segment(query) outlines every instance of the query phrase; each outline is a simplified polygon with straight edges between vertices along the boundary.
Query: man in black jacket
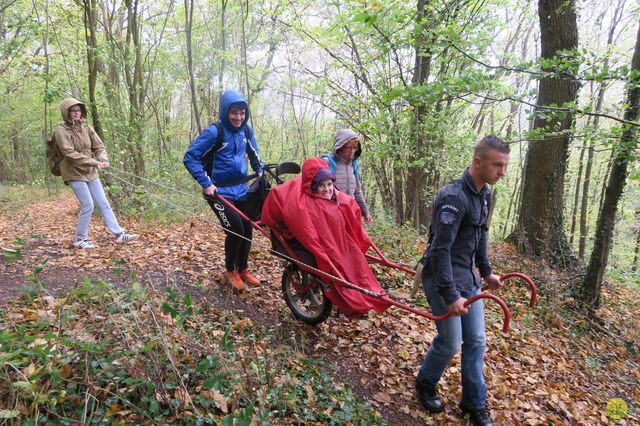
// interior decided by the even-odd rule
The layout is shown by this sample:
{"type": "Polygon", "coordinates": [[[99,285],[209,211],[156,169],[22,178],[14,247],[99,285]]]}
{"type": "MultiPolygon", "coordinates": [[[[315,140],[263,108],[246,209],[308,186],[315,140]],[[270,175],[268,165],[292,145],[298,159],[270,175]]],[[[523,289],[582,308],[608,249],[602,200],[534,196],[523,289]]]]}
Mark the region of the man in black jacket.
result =
{"type": "Polygon", "coordinates": [[[486,386],[482,370],[486,348],[484,313],[482,299],[467,307],[463,306],[467,300],[480,292],[482,277],[490,290],[501,287],[499,277],[493,273],[487,254],[487,221],[491,203],[490,191],[486,184],[494,184],[504,176],[509,160],[509,147],[505,142],[494,136],[487,136],[476,145],[471,165],[464,171],[461,177],[444,186],[435,199],[432,211],[432,220],[422,279],[423,287],[433,314],[440,315],[450,312],[450,318],[436,322],[437,334],[425,358],[416,380],[419,402],[430,412],[441,412],[444,408],[436,388],[438,382],[452,357],[461,350],[462,398],[460,405],[463,414],[469,414],[473,425],[493,425],[486,408],[486,386]]]}

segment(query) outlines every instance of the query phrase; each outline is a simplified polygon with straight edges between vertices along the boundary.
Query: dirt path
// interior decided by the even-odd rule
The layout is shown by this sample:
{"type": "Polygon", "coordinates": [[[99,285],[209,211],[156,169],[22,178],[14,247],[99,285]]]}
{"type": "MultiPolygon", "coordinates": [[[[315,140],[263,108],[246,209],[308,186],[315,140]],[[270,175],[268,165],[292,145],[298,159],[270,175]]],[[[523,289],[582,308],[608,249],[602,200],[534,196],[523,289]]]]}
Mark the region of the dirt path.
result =
{"type": "MultiPolygon", "coordinates": [[[[238,295],[218,282],[223,268],[223,235],[218,227],[204,220],[195,219],[179,224],[146,224],[126,220],[125,227],[140,234],[139,240],[124,246],[114,244],[100,217],[92,217],[90,236],[97,246],[96,250],[84,251],[75,249],[71,244],[77,212],[77,203],[72,194],[65,192],[55,200],[27,206],[19,219],[12,219],[0,214],[0,247],[18,249],[23,254],[18,260],[10,262],[0,259],[0,306],[17,297],[24,290],[35,267],[47,258],[46,265],[38,277],[52,295],[64,294],[77,286],[85,276],[94,279],[105,279],[117,286],[134,272],[139,282],[163,293],[168,285],[191,294],[214,305],[231,309],[266,327],[284,327],[294,331],[307,355],[326,361],[327,366],[332,365],[337,379],[350,385],[356,394],[372,402],[389,422],[402,425],[424,424],[417,415],[419,408],[412,400],[412,379],[399,391],[403,396],[401,405],[384,395],[384,387],[379,385],[379,380],[402,381],[396,378],[383,379],[379,364],[375,359],[367,360],[352,339],[361,340],[371,333],[372,321],[355,322],[333,317],[318,327],[311,327],[293,320],[280,293],[281,262],[265,252],[269,242],[261,236],[252,256],[256,273],[266,283],[260,287],[238,295]],[[16,244],[15,237],[23,240],[25,244],[16,244]]],[[[392,368],[382,367],[387,374],[396,375],[392,368]]]]}

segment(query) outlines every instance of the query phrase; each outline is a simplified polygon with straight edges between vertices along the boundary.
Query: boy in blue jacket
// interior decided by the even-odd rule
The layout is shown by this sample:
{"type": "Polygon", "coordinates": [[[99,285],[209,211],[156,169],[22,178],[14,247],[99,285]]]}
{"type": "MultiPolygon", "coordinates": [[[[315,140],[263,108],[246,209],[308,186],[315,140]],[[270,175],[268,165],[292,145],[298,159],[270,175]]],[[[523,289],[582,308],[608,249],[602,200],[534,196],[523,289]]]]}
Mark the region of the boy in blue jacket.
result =
{"type": "Polygon", "coordinates": [[[248,155],[253,170],[261,175],[263,166],[253,131],[248,122],[250,112],[248,104],[241,94],[234,90],[227,90],[220,98],[220,121],[205,129],[192,143],[183,158],[183,163],[195,180],[202,186],[207,202],[218,218],[226,233],[225,244],[225,259],[226,271],[223,277],[235,290],[246,291],[247,285],[258,286],[261,282],[248,271],[248,260],[252,236],[252,226],[218,199],[218,193],[245,214],[249,208],[246,198],[248,186],[244,179],[248,173],[244,154],[248,155]],[[211,169],[206,171],[204,158],[213,157],[211,169]]]}

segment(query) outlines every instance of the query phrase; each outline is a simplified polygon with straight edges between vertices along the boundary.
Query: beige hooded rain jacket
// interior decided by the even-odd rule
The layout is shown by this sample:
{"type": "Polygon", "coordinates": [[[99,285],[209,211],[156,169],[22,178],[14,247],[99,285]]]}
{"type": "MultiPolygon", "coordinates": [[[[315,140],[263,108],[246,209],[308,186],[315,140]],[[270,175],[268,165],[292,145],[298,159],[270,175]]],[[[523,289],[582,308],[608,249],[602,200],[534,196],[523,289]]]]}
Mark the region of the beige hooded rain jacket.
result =
{"type": "Polygon", "coordinates": [[[84,122],[87,116],[85,104],[73,98],[67,98],[61,102],[60,107],[64,122],[58,125],[55,131],[55,139],[58,147],[63,156],[60,168],[62,177],[65,182],[72,181],[92,181],[98,178],[97,163],[109,161],[102,141],[93,128],[84,122]],[[81,123],[72,123],[69,117],[68,111],[73,105],[78,105],[81,109],[83,119],[81,123]]]}

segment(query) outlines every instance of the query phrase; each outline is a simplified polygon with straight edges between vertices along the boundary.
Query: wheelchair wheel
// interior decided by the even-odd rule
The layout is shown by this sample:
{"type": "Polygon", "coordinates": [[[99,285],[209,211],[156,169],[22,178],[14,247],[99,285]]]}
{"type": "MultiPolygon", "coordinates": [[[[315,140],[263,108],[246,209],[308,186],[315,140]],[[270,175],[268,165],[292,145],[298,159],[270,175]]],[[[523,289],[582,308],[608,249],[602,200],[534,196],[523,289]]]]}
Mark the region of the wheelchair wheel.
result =
{"type": "Polygon", "coordinates": [[[332,303],[325,295],[321,281],[315,276],[299,269],[295,263],[289,263],[283,273],[282,280],[282,288],[285,301],[296,318],[310,325],[316,325],[322,322],[330,315],[332,308],[332,303]]]}

